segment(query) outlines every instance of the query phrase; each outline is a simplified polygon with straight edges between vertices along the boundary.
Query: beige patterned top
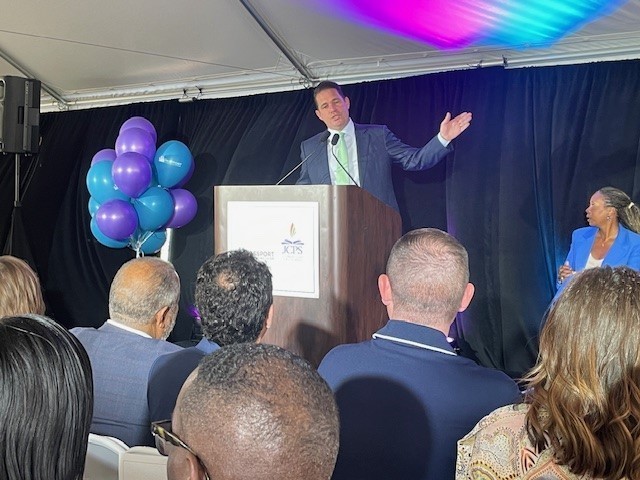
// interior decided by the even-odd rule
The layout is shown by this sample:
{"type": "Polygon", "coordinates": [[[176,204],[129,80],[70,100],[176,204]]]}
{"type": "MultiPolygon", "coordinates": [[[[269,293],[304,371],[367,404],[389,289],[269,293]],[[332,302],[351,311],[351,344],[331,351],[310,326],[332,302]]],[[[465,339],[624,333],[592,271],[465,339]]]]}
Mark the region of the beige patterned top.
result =
{"type": "Polygon", "coordinates": [[[470,433],[458,442],[456,473],[456,480],[513,480],[517,479],[530,480],[588,480],[594,478],[590,476],[575,476],[566,467],[557,465],[553,459],[553,453],[549,448],[539,452],[529,440],[525,426],[525,418],[528,407],[525,403],[499,408],[481,420],[470,433]]]}

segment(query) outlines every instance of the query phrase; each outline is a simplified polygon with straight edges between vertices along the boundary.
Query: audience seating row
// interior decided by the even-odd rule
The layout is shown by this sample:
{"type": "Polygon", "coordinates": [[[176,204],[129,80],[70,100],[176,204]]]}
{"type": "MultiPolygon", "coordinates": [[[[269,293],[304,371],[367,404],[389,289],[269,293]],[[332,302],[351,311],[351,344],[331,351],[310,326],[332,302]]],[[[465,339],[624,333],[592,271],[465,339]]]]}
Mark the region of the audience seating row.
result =
{"type": "Polygon", "coordinates": [[[83,480],[167,480],[166,468],[167,457],[161,455],[155,448],[143,446],[128,447],[124,442],[113,437],[89,434],[89,437],[85,469],[83,480]]]}

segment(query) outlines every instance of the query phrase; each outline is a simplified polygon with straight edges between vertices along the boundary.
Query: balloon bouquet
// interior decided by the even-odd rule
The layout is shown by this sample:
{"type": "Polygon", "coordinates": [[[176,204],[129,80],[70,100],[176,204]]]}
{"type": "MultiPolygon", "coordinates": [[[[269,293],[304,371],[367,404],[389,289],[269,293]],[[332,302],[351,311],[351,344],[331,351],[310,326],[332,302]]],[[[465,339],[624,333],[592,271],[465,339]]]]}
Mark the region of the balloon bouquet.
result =
{"type": "Polygon", "coordinates": [[[87,187],[91,196],[87,205],[91,216],[90,228],[93,235],[103,245],[113,248],[131,247],[137,255],[157,253],[166,241],[166,228],[181,228],[193,219],[197,210],[197,201],[191,192],[181,188],[192,176],[194,169],[193,156],[186,145],[176,140],[167,141],[156,150],[157,133],[153,125],[146,118],[137,116],[129,119],[122,124],[114,149],[102,149],[94,155],[86,179],[87,187]]]}

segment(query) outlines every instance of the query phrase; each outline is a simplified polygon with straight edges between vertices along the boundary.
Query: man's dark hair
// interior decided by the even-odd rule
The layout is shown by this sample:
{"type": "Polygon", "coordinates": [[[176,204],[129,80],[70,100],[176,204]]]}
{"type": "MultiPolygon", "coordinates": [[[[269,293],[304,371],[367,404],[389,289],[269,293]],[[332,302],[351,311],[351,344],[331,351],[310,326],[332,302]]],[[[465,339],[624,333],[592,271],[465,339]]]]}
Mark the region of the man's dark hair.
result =
{"type": "Polygon", "coordinates": [[[211,257],[201,266],[197,274],[195,293],[196,304],[201,318],[203,334],[209,340],[221,346],[244,342],[255,342],[258,338],[273,302],[272,291],[272,277],[267,265],[259,261],[247,250],[235,250],[211,257]]]}
{"type": "Polygon", "coordinates": [[[175,425],[187,444],[198,452],[212,478],[249,478],[258,480],[275,478],[329,480],[337,457],[339,438],[339,423],[337,407],[331,390],[313,367],[305,360],[277,346],[264,344],[247,343],[224,347],[203,358],[192,380],[187,381],[179,398],[174,419],[175,425]]]}
{"type": "Polygon", "coordinates": [[[314,101],[317,107],[317,102],[315,102],[317,95],[322,91],[331,89],[335,89],[338,93],[344,100],[345,96],[340,85],[332,81],[322,81],[314,88],[313,95],[314,101]]]}

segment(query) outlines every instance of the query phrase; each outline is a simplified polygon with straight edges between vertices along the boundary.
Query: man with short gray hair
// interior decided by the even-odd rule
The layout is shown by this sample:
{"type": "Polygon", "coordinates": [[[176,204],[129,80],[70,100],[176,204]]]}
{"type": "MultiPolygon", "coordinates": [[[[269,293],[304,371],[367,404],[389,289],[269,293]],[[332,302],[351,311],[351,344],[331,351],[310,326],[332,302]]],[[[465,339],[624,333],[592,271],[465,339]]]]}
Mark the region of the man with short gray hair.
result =
{"type": "Polygon", "coordinates": [[[92,365],[94,386],[94,407],[91,432],[121,439],[128,445],[154,445],[149,430],[149,415],[147,391],[149,373],[156,359],[162,355],[180,350],[182,348],[165,341],[173,329],[177,315],[180,292],[179,277],[171,264],[155,257],[143,257],[126,262],[116,274],[111,285],[109,300],[109,319],[99,328],[75,328],[71,330],[87,350],[92,365]]]}
{"type": "Polygon", "coordinates": [[[467,434],[480,419],[498,407],[513,403],[520,397],[517,385],[504,373],[479,366],[469,359],[458,356],[446,339],[457,313],[467,308],[474,294],[474,286],[469,281],[468,255],[464,247],[449,234],[431,227],[407,232],[394,246],[388,260],[386,274],[380,275],[377,284],[390,321],[373,335],[373,339],[359,344],[338,346],[329,352],[319,366],[319,371],[335,393],[340,413],[341,430],[340,451],[333,480],[350,479],[454,479],[457,440],[467,434]]]}

